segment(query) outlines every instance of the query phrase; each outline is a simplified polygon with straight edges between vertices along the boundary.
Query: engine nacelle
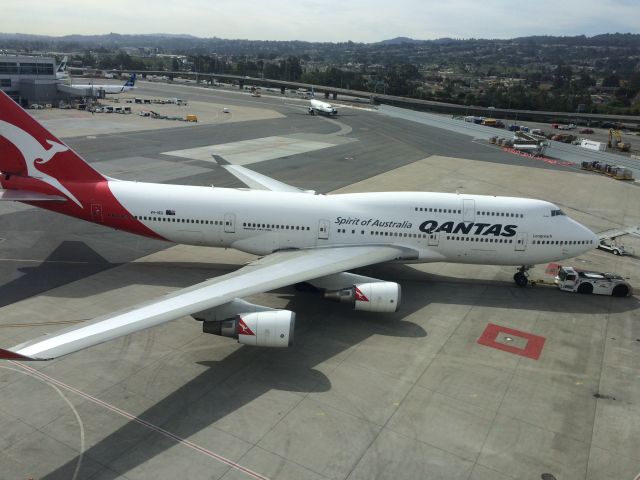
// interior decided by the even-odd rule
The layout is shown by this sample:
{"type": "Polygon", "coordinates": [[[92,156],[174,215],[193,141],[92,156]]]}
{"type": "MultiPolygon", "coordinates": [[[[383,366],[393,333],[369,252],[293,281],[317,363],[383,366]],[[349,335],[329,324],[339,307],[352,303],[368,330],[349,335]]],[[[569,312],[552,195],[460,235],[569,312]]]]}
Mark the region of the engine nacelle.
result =
{"type": "Polygon", "coordinates": [[[287,347],[293,344],[295,321],[295,313],[287,310],[271,310],[248,313],[242,313],[233,318],[220,321],[203,321],[203,332],[237,339],[239,343],[249,345],[264,347],[287,347]]]}
{"type": "Polygon", "coordinates": [[[375,312],[395,312],[399,307],[401,299],[401,288],[399,284],[394,282],[373,282],[353,285],[352,287],[335,291],[329,291],[325,292],[324,297],[328,299],[351,304],[355,310],[375,312]]]}

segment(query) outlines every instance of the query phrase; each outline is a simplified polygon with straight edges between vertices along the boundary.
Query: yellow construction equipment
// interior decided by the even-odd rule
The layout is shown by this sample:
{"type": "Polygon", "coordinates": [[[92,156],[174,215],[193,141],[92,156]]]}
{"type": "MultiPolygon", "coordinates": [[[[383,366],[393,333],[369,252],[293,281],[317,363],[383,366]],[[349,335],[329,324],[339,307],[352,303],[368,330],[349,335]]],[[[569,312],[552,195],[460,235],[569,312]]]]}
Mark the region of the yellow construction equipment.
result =
{"type": "Polygon", "coordinates": [[[630,150],[631,144],[627,142],[622,142],[622,135],[620,131],[611,128],[609,131],[608,148],[614,148],[623,152],[627,152],[630,150]]]}

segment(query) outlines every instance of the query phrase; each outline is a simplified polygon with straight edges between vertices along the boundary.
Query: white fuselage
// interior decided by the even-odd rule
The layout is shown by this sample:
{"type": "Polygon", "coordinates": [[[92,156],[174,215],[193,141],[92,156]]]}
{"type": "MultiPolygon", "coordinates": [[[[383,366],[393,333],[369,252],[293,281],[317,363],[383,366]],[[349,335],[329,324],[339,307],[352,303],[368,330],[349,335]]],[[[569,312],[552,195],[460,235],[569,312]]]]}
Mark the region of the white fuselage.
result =
{"type": "MultiPolygon", "coordinates": [[[[529,265],[574,257],[595,247],[598,239],[590,230],[559,212],[558,207],[548,202],[530,199],[459,194],[408,192],[319,195],[251,190],[110,181],[109,186],[112,193],[131,215],[163,238],[176,243],[234,248],[257,255],[265,255],[282,249],[300,249],[342,245],[397,245],[415,253],[411,260],[507,265],[529,265]]],[[[109,216],[108,206],[102,206],[104,215],[109,216]]]]}
{"type": "Polygon", "coordinates": [[[130,91],[132,89],[136,87],[120,84],[74,84],[70,86],[79,90],[83,90],[104,91],[105,94],[116,94],[130,91]]]}
{"type": "Polygon", "coordinates": [[[329,115],[336,115],[338,110],[331,105],[331,104],[314,99],[310,100],[310,110],[312,111],[329,115]]]}

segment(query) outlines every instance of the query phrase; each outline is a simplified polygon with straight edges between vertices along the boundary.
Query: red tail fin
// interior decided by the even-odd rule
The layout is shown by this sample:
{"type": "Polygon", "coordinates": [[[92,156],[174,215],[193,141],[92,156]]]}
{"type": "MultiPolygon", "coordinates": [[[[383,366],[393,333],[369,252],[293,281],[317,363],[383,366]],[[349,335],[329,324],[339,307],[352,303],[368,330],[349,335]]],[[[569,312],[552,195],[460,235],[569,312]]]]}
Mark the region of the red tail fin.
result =
{"type": "MultiPolygon", "coordinates": [[[[0,193],[0,200],[12,200],[23,201],[50,210],[96,223],[108,225],[118,229],[155,238],[162,238],[132,215],[112,193],[108,180],[95,170],[71,149],[48,131],[4,93],[0,90],[0,185],[6,190],[0,193]]],[[[5,351],[0,351],[0,358],[9,354],[5,351]]]]}
{"type": "Polygon", "coordinates": [[[4,188],[20,189],[24,188],[52,194],[62,194],[80,206],[80,202],[74,193],[73,184],[103,182],[105,178],[72,150],[47,130],[3,92],[0,91],[0,171],[4,174],[0,182],[4,188]],[[23,177],[21,182],[10,183],[11,175],[23,177]]]}

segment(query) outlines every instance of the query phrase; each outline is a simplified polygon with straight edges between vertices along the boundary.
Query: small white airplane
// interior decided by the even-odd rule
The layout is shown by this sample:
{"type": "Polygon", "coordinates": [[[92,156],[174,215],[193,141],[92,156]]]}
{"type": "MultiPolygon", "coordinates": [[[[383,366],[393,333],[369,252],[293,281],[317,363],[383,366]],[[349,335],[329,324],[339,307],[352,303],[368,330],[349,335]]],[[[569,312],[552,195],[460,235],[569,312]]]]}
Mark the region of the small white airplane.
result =
{"type": "Polygon", "coordinates": [[[317,113],[319,114],[332,115],[338,115],[338,110],[330,104],[322,101],[318,100],[312,98],[310,101],[310,105],[308,109],[309,114],[314,115],[317,113]]]}
{"type": "Polygon", "coordinates": [[[189,186],[122,181],[103,176],[35,120],[4,93],[0,91],[0,200],[18,201],[119,230],[176,243],[238,249],[261,257],[236,271],[181,290],[0,351],[0,359],[48,360],[188,315],[203,322],[203,332],[235,338],[242,344],[283,348],[292,344],[296,313],[248,303],[240,297],[273,290],[288,285],[308,283],[325,292],[325,297],[351,305],[354,309],[372,312],[393,312],[400,306],[400,284],[347,272],[358,267],[387,262],[446,262],[520,266],[513,279],[520,285],[527,285],[527,266],[570,258],[595,248],[599,239],[587,228],[566,216],[555,204],[535,199],[426,192],[392,192],[325,195],[291,186],[216,157],[219,164],[251,188],[241,189],[189,186]]]}
{"type": "Polygon", "coordinates": [[[69,73],[68,75],[67,68],[68,56],[64,56],[56,71],[56,79],[59,80],[65,80],[69,78],[69,73]]]}
{"type": "Polygon", "coordinates": [[[105,94],[116,94],[126,92],[131,90],[135,88],[136,74],[132,73],[127,81],[123,85],[111,84],[74,84],[70,86],[79,90],[86,91],[92,90],[95,91],[104,91],[105,94]]]}

